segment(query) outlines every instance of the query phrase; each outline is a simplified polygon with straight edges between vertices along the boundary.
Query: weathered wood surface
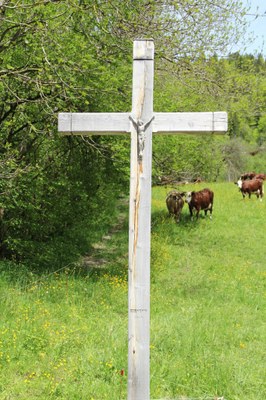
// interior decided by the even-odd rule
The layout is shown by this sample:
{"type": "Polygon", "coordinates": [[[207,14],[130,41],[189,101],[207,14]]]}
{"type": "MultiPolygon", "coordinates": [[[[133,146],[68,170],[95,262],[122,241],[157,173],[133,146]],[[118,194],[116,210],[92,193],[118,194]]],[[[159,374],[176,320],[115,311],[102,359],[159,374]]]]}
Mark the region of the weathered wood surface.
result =
{"type": "Polygon", "coordinates": [[[58,126],[58,131],[66,135],[82,135],[102,135],[119,134],[130,133],[131,129],[131,125],[129,117],[130,113],[59,113],[58,126]]]}
{"type": "MultiPolygon", "coordinates": [[[[140,158],[139,150],[138,135],[136,128],[132,122],[131,127],[131,156],[130,179],[130,209],[129,234],[128,316],[128,400],[147,400],[151,397],[149,384],[150,376],[149,362],[150,355],[150,237],[151,215],[151,176],[152,154],[152,128],[150,124],[145,131],[143,157],[140,158]]],[[[153,115],[153,62],[154,46],[153,41],[139,41],[134,43],[133,58],[134,58],[133,69],[132,114],[134,120],[141,120],[145,123],[151,120],[153,115]]]]}
{"type": "Polygon", "coordinates": [[[227,112],[187,112],[181,113],[177,112],[175,113],[154,113],[153,130],[154,134],[183,134],[181,133],[190,134],[200,133],[202,134],[206,133],[215,132],[215,134],[224,134],[227,130],[227,112]]]}
{"type": "MultiPolygon", "coordinates": [[[[199,133],[203,134],[212,132],[224,134],[227,129],[227,113],[223,112],[203,112],[169,113],[159,113],[155,112],[151,115],[155,118],[151,123],[153,134],[192,134],[199,133]]],[[[58,131],[66,135],[98,135],[123,134],[131,132],[131,124],[129,116],[133,113],[60,113],[58,123],[58,131]]]]}

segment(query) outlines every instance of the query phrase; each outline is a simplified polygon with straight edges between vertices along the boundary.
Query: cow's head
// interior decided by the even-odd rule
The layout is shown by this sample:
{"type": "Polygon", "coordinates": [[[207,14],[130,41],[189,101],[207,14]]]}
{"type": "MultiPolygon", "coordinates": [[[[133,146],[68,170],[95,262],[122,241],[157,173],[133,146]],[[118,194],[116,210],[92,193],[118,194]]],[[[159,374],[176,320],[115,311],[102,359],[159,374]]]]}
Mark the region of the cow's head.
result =
{"type": "Polygon", "coordinates": [[[185,199],[186,203],[190,204],[190,203],[192,199],[192,197],[195,192],[194,191],[192,192],[187,192],[186,195],[185,199]]]}
{"type": "Polygon", "coordinates": [[[242,187],[243,182],[241,178],[236,182],[236,183],[240,190],[242,187]]]}

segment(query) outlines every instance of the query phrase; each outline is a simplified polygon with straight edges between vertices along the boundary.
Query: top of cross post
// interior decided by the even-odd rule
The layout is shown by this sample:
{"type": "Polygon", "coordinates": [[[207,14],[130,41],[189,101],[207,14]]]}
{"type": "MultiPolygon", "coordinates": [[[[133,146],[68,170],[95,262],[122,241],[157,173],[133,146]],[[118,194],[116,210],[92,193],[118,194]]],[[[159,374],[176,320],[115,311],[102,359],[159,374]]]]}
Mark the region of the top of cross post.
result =
{"type": "Polygon", "coordinates": [[[133,59],[136,60],[153,60],[154,58],[154,43],[153,39],[136,39],[135,41],[134,39],[133,54],[133,59]]]}

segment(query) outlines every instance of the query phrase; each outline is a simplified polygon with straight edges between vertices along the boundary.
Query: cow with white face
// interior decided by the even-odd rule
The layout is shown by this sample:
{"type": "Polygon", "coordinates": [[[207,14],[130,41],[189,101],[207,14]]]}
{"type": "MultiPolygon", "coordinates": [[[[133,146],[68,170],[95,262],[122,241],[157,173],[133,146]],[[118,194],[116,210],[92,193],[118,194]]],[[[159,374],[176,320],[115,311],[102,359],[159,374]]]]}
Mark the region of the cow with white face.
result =
{"type": "Polygon", "coordinates": [[[250,199],[252,193],[256,194],[256,195],[259,200],[259,197],[261,202],[263,197],[264,192],[263,181],[262,179],[258,179],[246,180],[239,179],[236,184],[241,192],[244,200],[245,198],[245,196],[248,195],[250,199]]]}
{"type": "Polygon", "coordinates": [[[185,201],[186,201],[189,207],[190,214],[192,221],[193,219],[193,210],[196,210],[196,218],[198,219],[200,210],[204,210],[205,216],[207,215],[207,211],[209,211],[210,215],[210,219],[212,219],[212,212],[213,206],[214,194],[210,189],[206,188],[197,192],[193,191],[191,192],[187,192],[185,201]]]}

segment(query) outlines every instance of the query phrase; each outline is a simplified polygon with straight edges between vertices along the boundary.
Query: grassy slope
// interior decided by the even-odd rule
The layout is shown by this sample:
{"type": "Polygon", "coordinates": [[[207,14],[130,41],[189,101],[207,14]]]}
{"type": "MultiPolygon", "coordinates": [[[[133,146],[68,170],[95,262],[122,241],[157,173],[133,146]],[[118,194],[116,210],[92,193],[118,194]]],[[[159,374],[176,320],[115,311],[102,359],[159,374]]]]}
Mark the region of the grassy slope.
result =
{"type": "Polygon", "coordinates": [[[215,193],[213,220],[202,218],[191,223],[186,205],[184,210],[182,223],[178,226],[161,212],[162,197],[162,189],[154,189],[153,257],[152,334],[154,345],[154,375],[162,378],[152,384],[157,397],[164,395],[171,397],[182,395],[201,398],[222,395],[227,399],[266,399],[264,379],[263,348],[265,344],[265,293],[263,289],[263,278],[265,278],[266,241],[265,234],[265,203],[258,202],[256,197],[243,201],[234,184],[209,184],[215,193]]]}
{"type": "MultiPolygon", "coordinates": [[[[153,188],[151,300],[151,398],[185,398],[212,399],[216,396],[223,396],[228,400],[262,400],[266,399],[263,358],[265,343],[265,293],[264,289],[266,249],[265,228],[266,203],[257,201],[256,197],[243,201],[234,184],[209,184],[215,193],[213,220],[201,218],[197,221],[190,222],[187,205],[183,209],[182,220],[179,226],[167,216],[165,204],[166,188],[153,188]]],[[[122,230],[114,233],[111,239],[105,241],[107,247],[94,252],[94,260],[101,259],[102,267],[93,269],[72,265],[58,272],[42,278],[5,263],[1,265],[0,290],[1,309],[0,320],[0,400],[15,399],[115,400],[126,398],[126,376],[121,376],[121,370],[127,369],[127,228],[126,222],[122,230]]]]}

